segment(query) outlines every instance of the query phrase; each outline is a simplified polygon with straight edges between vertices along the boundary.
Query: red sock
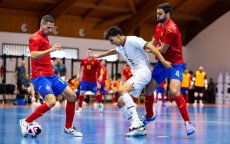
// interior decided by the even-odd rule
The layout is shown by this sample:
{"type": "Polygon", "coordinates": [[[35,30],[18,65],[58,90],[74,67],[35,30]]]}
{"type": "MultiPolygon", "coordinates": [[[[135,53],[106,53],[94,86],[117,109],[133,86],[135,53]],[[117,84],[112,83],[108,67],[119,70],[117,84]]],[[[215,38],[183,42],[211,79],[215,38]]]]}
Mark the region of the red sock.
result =
{"type": "Polygon", "coordinates": [[[189,121],[190,122],[189,116],[186,103],[184,97],[181,95],[180,95],[175,98],[174,99],[180,112],[182,117],[183,117],[184,121],[189,121]]]}
{"type": "Polygon", "coordinates": [[[103,95],[101,91],[100,93],[99,91],[98,96],[94,96],[98,98],[98,102],[101,103],[102,101],[102,99],[103,95]]]}
{"type": "Polygon", "coordinates": [[[185,94],[185,100],[187,104],[188,102],[188,94],[185,94]]]}
{"type": "Polygon", "coordinates": [[[165,102],[164,98],[164,94],[161,95],[162,101],[162,105],[164,105],[164,100],[165,102]]]}
{"type": "Polygon", "coordinates": [[[98,101],[98,97],[96,96],[94,96],[94,103],[97,103],[98,101]]]}
{"type": "Polygon", "coordinates": [[[40,117],[41,116],[50,109],[46,103],[44,103],[38,107],[32,114],[27,117],[25,121],[29,123],[30,123],[34,120],[40,117]]]}
{"type": "Polygon", "coordinates": [[[136,98],[133,96],[132,95],[132,99],[135,103],[137,99],[138,98],[136,98]]]}
{"type": "Polygon", "coordinates": [[[65,127],[67,128],[71,128],[72,127],[72,123],[74,118],[75,110],[75,103],[77,102],[68,102],[67,100],[66,111],[66,122],[65,127]]]}
{"type": "Polygon", "coordinates": [[[152,118],[154,114],[153,109],[154,96],[152,95],[150,96],[145,96],[145,102],[146,116],[148,118],[152,118]]]}
{"type": "Polygon", "coordinates": [[[84,100],[84,96],[79,96],[78,98],[78,102],[79,106],[78,104],[79,108],[82,108],[82,104],[84,100]]]}

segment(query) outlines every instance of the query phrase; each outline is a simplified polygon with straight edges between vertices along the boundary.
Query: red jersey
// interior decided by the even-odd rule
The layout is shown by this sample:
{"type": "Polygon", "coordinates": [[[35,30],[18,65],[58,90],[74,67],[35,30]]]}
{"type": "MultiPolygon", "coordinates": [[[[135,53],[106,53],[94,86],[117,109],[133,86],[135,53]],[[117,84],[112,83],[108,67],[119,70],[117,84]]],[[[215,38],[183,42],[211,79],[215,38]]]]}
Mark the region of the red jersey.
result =
{"type": "Polygon", "coordinates": [[[125,66],[127,67],[124,67],[123,72],[124,77],[125,75],[125,80],[127,81],[131,76],[132,78],[131,68],[129,66],[125,66]]]}
{"type": "Polygon", "coordinates": [[[97,75],[98,69],[102,68],[101,67],[101,65],[99,61],[99,60],[94,58],[90,60],[91,59],[85,58],[81,61],[81,66],[83,66],[83,73],[82,80],[89,82],[96,82],[97,80],[97,75]]]}
{"type": "MultiPolygon", "coordinates": [[[[103,84],[105,84],[105,83],[107,76],[107,68],[104,66],[102,66],[101,69],[103,69],[104,73],[102,76],[102,80],[100,81],[99,82],[103,84]]],[[[100,76],[100,70],[99,68],[98,79],[100,76]]]]}
{"type": "MultiPolygon", "coordinates": [[[[40,58],[36,59],[31,59],[32,78],[33,79],[37,77],[44,76],[53,76],[55,75],[52,68],[50,54],[46,54],[46,55],[40,58]]],[[[37,31],[37,32],[30,36],[29,40],[29,44],[30,52],[35,51],[44,51],[50,48],[49,40],[47,36],[44,35],[41,31],[37,31]]]]}
{"type": "Polygon", "coordinates": [[[158,41],[158,45],[161,46],[161,43],[164,43],[170,45],[170,46],[166,52],[165,54],[162,54],[165,59],[173,64],[182,64],[184,63],[182,53],[182,44],[181,35],[176,24],[170,19],[164,24],[166,25],[159,24],[156,26],[154,38],[158,41]]]}

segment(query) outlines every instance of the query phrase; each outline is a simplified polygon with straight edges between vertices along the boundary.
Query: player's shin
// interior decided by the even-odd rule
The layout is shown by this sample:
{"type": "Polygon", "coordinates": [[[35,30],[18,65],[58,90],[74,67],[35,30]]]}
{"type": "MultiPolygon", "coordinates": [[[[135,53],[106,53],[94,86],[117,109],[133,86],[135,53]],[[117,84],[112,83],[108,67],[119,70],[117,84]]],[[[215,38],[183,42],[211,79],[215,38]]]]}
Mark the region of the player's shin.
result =
{"type": "Polygon", "coordinates": [[[184,97],[180,94],[180,95],[174,98],[175,101],[180,112],[182,117],[183,117],[184,121],[189,121],[190,123],[190,120],[187,107],[184,97]]]}
{"type": "Polygon", "coordinates": [[[146,114],[146,118],[152,118],[154,114],[153,110],[154,96],[152,95],[150,96],[145,96],[145,104],[146,114]]]}
{"type": "Polygon", "coordinates": [[[71,102],[67,101],[66,110],[66,122],[65,127],[67,128],[71,128],[72,127],[72,123],[74,118],[75,110],[75,103],[77,102],[71,102]]]}
{"type": "Polygon", "coordinates": [[[122,97],[122,99],[125,104],[125,107],[126,105],[128,112],[129,110],[132,116],[132,118],[135,122],[135,120],[139,120],[138,113],[137,115],[136,107],[134,106],[136,106],[132,99],[132,98],[128,93],[124,93],[126,94],[122,95],[121,99],[122,97]]]}

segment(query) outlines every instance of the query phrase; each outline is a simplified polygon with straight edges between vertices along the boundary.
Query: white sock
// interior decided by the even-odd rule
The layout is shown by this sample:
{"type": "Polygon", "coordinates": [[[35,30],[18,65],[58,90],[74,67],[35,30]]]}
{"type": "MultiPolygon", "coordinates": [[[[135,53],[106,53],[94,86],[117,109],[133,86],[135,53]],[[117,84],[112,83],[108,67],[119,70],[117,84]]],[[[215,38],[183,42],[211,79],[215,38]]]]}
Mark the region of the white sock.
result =
{"type": "Polygon", "coordinates": [[[127,108],[126,105],[121,108],[118,109],[121,111],[125,118],[131,122],[132,120],[132,116],[130,112],[127,108]]]}
{"type": "Polygon", "coordinates": [[[122,95],[122,97],[121,97],[123,101],[124,102],[126,107],[127,107],[127,109],[132,116],[132,120],[139,120],[139,119],[136,109],[135,104],[132,99],[130,95],[128,93],[124,93],[126,94],[122,95]]]}

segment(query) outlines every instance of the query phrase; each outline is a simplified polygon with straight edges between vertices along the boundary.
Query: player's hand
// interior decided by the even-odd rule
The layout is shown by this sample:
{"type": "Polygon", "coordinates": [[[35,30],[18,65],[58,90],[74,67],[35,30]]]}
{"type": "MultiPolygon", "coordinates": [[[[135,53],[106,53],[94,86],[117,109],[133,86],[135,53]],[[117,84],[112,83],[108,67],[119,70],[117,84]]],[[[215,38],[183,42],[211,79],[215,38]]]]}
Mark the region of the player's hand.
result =
{"type": "Polygon", "coordinates": [[[172,64],[168,61],[163,61],[162,63],[165,67],[170,68],[172,68],[172,64]]]}
{"type": "Polygon", "coordinates": [[[58,43],[56,43],[54,44],[53,45],[51,48],[51,52],[52,51],[60,50],[61,49],[61,45],[58,43]]]}

